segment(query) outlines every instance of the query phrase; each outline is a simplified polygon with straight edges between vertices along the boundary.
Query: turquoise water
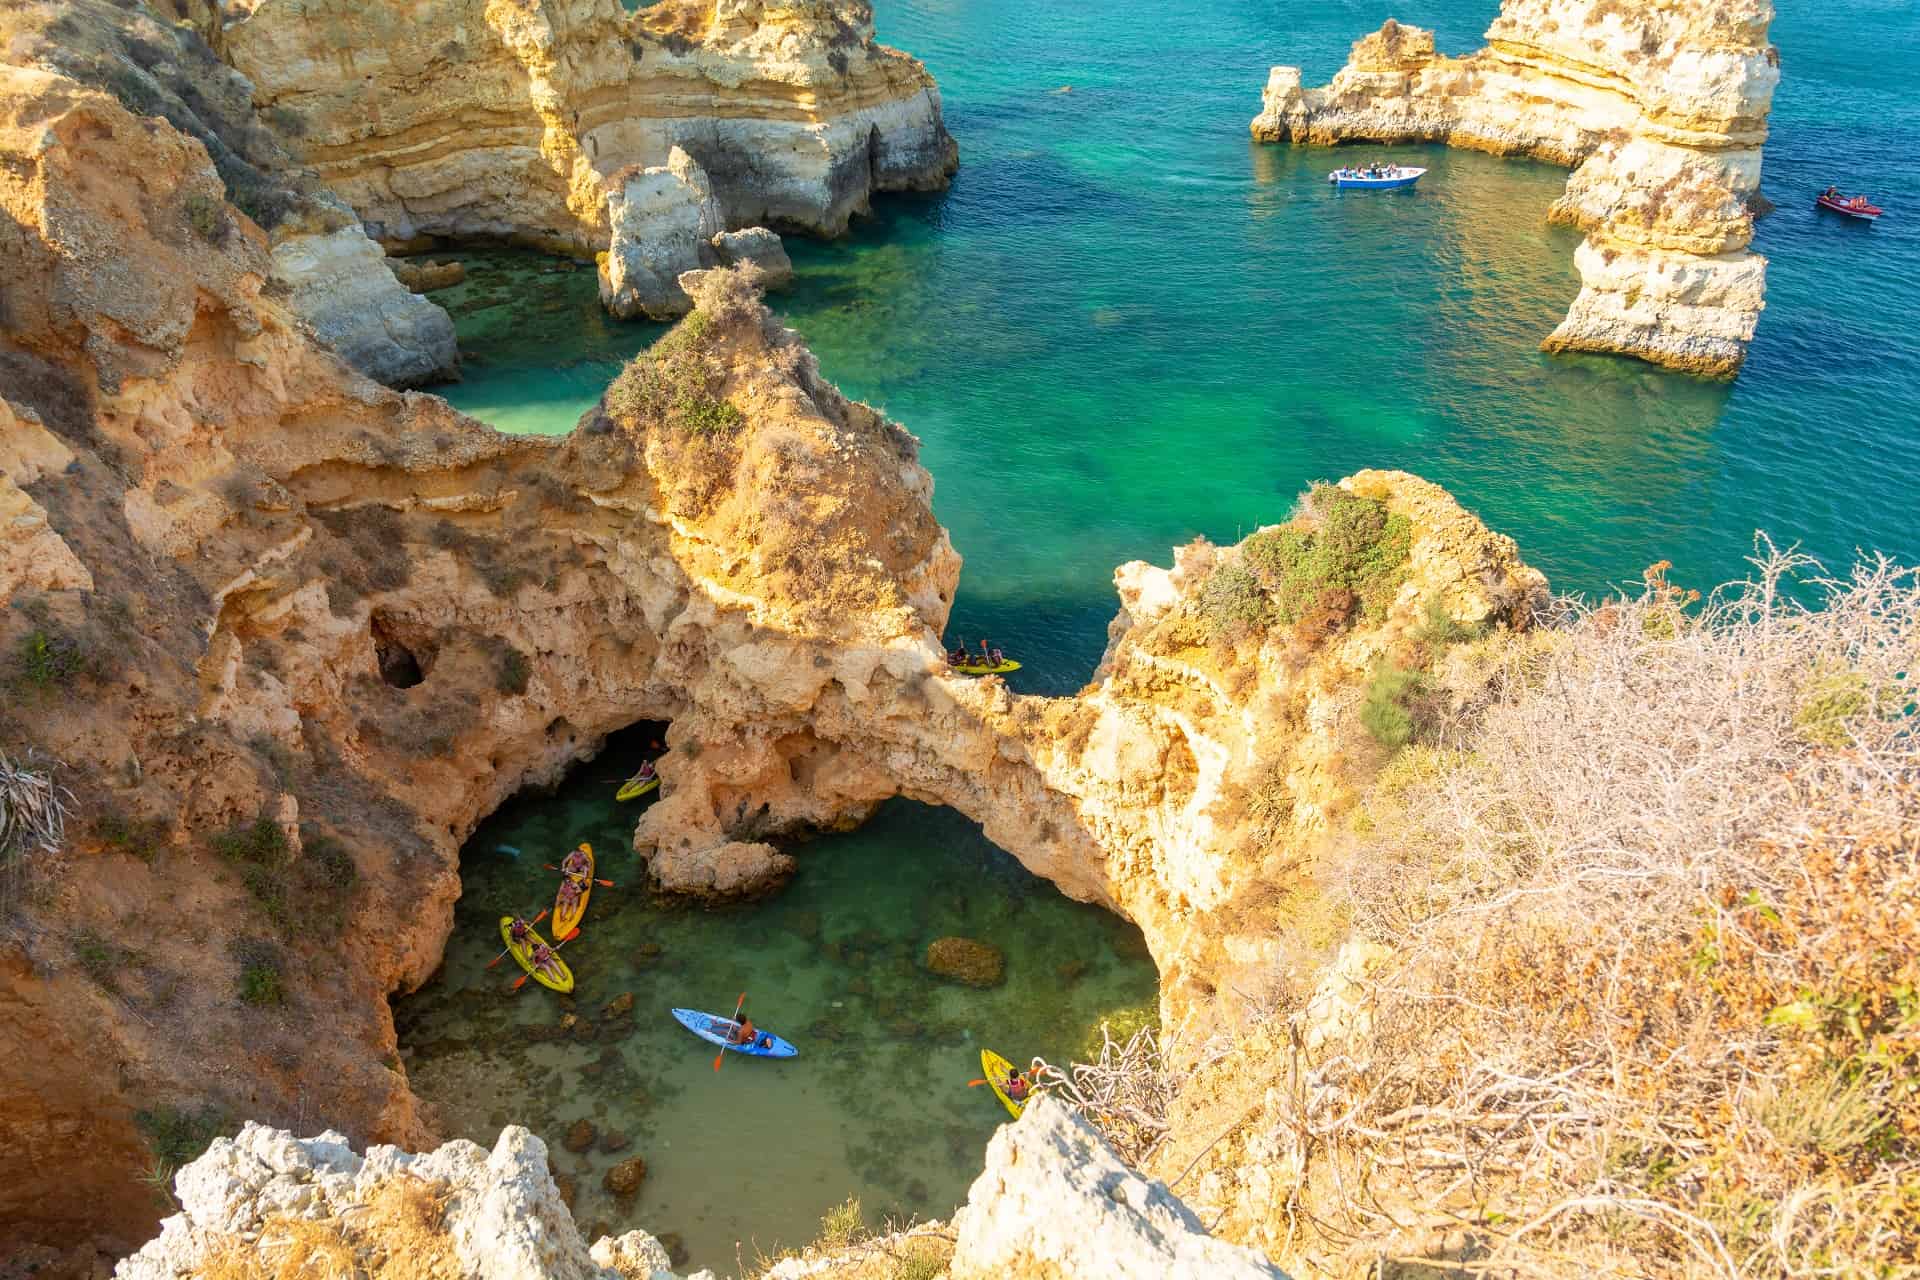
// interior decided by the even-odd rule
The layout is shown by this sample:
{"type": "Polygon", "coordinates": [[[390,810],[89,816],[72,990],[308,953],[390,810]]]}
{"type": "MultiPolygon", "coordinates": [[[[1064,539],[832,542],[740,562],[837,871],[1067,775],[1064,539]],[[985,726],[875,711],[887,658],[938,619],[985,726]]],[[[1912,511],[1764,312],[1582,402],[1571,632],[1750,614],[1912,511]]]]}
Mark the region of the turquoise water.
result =
{"type": "Polygon", "coordinates": [[[784,893],[760,905],[708,911],[650,897],[628,849],[636,806],[611,799],[637,758],[629,734],[549,795],[525,795],[503,807],[471,839],[462,860],[463,892],[442,970],[427,987],[395,1004],[411,1085],[439,1111],[442,1133],[490,1144],[509,1120],[546,1137],[557,1172],[575,1182],[573,1213],[591,1238],[636,1227],[681,1237],[695,1266],[733,1274],[735,1260],[812,1240],[823,1212],[853,1194],[876,1226],[886,1217],[944,1217],[963,1201],[1004,1110],[985,1088],[970,1088],[984,1046],[1024,1063],[1034,1053],[1062,1063],[1078,1055],[1103,1016],[1153,1007],[1156,976],[1138,932],[1102,910],[1066,901],[950,811],[894,801],[857,832],[798,847],[804,868],[784,893]],[[560,951],[575,972],[576,991],[565,999],[530,982],[513,992],[514,961],[486,967],[499,952],[498,916],[549,905],[559,877],[542,866],[581,840],[592,842],[611,887],[594,888],[580,936],[560,951]],[[671,1005],[729,1013],[743,990],[755,1021],[799,1045],[801,1056],[785,1063],[730,1056],[716,1073],[715,1050],[670,1021],[671,1005]],[[983,991],[935,979],[920,964],[929,942],[949,934],[984,941],[1005,953],[1005,984],[983,991]],[[639,1194],[623,1201],[602,1187],[608,1168],[638,1154],[649,1168],[639,1194]],[[568,1152],[563,1139],[581,1118],[598,1130],[592,1151],[568,1152]],[[609,1003],[630,992],[632,1014],[608,1016],[609,1003]],[[622,1134],[629,1144],[609,1152],[600,1139],[622,1134]]]}
{"type": "MultiPolygon", "coordinates": [[[[1391,152],[1433,170],[1413,193],[1356,197],[1325,188],[1329,153],[1257,146],[1245,134],[1270,63],[1295,62],[1321,82],[1389,11],[1370,2],[1016,5],[1012,0],[879,0],[882,37],[923,57],[940,80],[963,167],[948,193],[886,199],[841,242],[789,242],[800,280],[774,303],[846,392],[880,405],[923,438],[939,515],[967,560],[950,636],[987,637],[1025,661],[1018,688],[1064,693],[1087,679],[1113,612],[1112,567],[1202,534],[1225,541],[1281,516],[1307,482],[1368,467],[1406,467],[1448,486],[1567,590],[1600,591],[1667,557],[1678,581],[1705,585],[1740,575],[1756,528],[1843,565],[1857,546],[1920,560],[1920,476],[1912,465],[1920,375],[1914,284],[1920,185],[1907,150],[1920,129],[1920,10],[1906,0],[1788,8],[1774,28],[1784,63],[1764,188],[1780,209],[1758,225],[1757,248],[1772,259],[1768,308],[1740,379],[1709,384],[1620,359],[1547,357],[1536,349],[1577,291],[1572,232],[1543,225],[1563,169],[1424,147],[1391,152]],[[1867,190],[1896,215],[1869,229],[1812,212],[1811,193],[1831,182],[1867,190]]],[[[861,831],[802,847],[803,874],[782,898],[728,913],[674,912],[629,891],[599,891],[579,952],[582,1017],[632,989],[642,1016],[607,1040],[523,1043],[518,1029],[552,1026],[559,1005],[540,991],[506,999],[484,965],[497,912],[548,893],[551,875],[490,851],[498,842],[555,850],[585,835],[617,851],[604,874],[631,880],[625,822],[592,767],[549,797],[524,798],[497,815],[469,847],[458,927],[442,979],[398,1010],[417,1088],[481,1139],[512,1115],[556,1139],[581,1114],[628,1132],[654,1171],[637,1202],[624,1206],[595,1189],[611,1154],[555,1157],[580,1182],[580,1219],[684,1234],[701,1266],[806,1238],[821,1210],[852,1192],[878,1211],[943,1214],[961,1197],[996,1117],[991,1101],[964,1087],[982,1027],[1032,1053],[1064,1054],[1104,1008],[1150,998],[1152,976],[1130,932],[1036,884],[955,815],[897,803],[861,831]],[[732,1063],[716,1077],[708,1054],[660,1015],[668,1002],[725,1006],[743,986],[765,1022],[809,1049],[798,1064],[732,1063]],[[1009,985],[991,994],[930,986],[911,964],[934,931],[974,932],[1009,949],[1009,985]],[[1069,983],[1061,956],[1093,966],[1069,983]]],[[[664,330],[603,317],[589,267],[474,254],[469,283],[450,294],[469,370],[449,400],[511,431],[567,431],[623,361],[664,330]]],[[[1411,0],[1392,14],[1435,29],[1449,52],[1476,46],[1496,4],[1411,0]]]]}
{"type": "MultiPolygon", "coordinates": [[[[921,56],[939,79],[963,166],[950,193],[889,200],[837,244],[790,242],[802,279],[775,303],[845,391],[881,405],[925,439],[939,514],[968,560],[953,632],[990,639],[1030,660],[1024,688],[1077,688],[1101,650],[1113,566],[1203,533],[1220,540],[1280,516],[1306,482],[1371,466],[1408,467],[1447,485],[1567,589],[1597,591],[1664,557],[1692,584],[1739,575],[1756,527],[1842,564],[1857,545],[1920,559],[1920,479],[1910,461],[1920,392],[1920,338],[1913,325],[1920,189],[1908,150],[1920,124],[1920,9],[1888,0],[1821,9],[1787,5],[1773,32],[1784,64],[1764,185],[1780,210],[1760,223],[1756,247],[1772,259],[1769,302],[1745,372],[1732,386],[1705,384],[1613,358],[1544,356],[1535,349],[1576,291],[1571,234],[1541,220],[1565,173],[1540,164],[1410,147],[1394,153],[1434,168],[1413,195],[1353,197],[1324,189],[1327,153],[1255,146],[1245,135],[1270,63],[1296,62],[1321,81],[1388,11],[1375,1],[1280,5],[1209,0],[1147,9],[1117,0],[1038,6],[1005,0],[881,0],[881,37],[921,56]],[[1869,229],[1811,211],[1811,192],[1832,180],[1869,190],[1896,215],[1869,229]]],[[[564,306],[536,287],[491,342],[463,315],[473,375],[448,398],[512,429],[566,430],[622,357],[653,339],[656,326],[611,326],[594,312],[589,270],[564,306]]],[[[1475,47],[1496,4],[1419,0],[1390,6],[1397,18],[1434,27],[1445,50],[1475,47]]]]}

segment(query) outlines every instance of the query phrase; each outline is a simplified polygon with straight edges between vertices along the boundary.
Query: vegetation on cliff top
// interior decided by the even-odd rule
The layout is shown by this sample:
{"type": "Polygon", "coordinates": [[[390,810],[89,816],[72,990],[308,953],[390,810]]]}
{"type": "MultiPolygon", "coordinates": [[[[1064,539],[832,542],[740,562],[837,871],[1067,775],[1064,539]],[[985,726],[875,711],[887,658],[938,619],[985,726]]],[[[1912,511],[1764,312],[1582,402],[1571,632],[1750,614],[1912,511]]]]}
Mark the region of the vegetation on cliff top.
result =
{"type": "Polygon", "coordinates": [[[1212,639],[1231,641],[1264,633],[1275,626],[1291,626],[1309,647],[1343,628],[1356,615],[1366,623],[1382,620],[1408,574],[1412,532],[1411,522],[1378,500],[1352,494],[1332,485],[1317,482],[1301,499],[1294,518],[1286,524],[1248,536],[1236,556],[1217,565],[1201,589],[1198,608],[1212,639]]]}
{"type": "MultiPolygon", "coordinates": [[[[1304,1254],[1332,1259],[1356,1248],[1420,1252],[1420,1231],[1468,1233],[1476,1257],[1509,1275],[1897,1275],[1920,1267],[1920,772],[1914,735],[1920,676],[1920,583],[1913,572],[1870,560],[1843,581],[1807,580],[1823,607],[1797,605],[1788,578],[1810,564],[1766,547],[1753,581],[1714,593],[1696,610],[1656,565],[1638,596],[1589,605],[1565,601],[1550,632],[1507,647],[1508,667],[1470,718],[1450,725],[1444,749],[1418,749],[1383,776],[1322,880],[1353,922],[1351,938],[1384,947],[1362,982],[1342,987],[1367,1013],[1329,1024],[1328,1005],[1286,996],[1293,1031],[1247,1041],[1224,1074],[1263,1063],[1260,1162],[1309,1174],[1276,1179],[1263,1226],[1277,1238],[1292,1224],[1304,1254]],[[1472,1188],[1443,1222],[1435,1208],[1472,1188]]],[[[1224,1119],[1185,1119],[1196,1133],[1224,1119]]]]}

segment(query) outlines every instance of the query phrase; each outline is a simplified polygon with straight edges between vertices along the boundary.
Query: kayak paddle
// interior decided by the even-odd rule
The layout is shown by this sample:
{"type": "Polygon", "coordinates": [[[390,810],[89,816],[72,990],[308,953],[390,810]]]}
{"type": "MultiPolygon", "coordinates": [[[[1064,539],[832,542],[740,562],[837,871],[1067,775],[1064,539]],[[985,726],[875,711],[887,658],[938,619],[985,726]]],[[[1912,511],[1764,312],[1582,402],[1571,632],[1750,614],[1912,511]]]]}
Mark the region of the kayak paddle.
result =
{"type": "MultiPolygon", "coordinates": [[[[552,950],[556,951],[567,942],[579,936],[581,930],[577,927],[564,937],[559,939],[552,950]]],[[[510,992],[517,992],[533,974],[525,973],[510,986],[510,992]]]]}
{"type": "MultiPolygon", "coordinates": [[[[612,881],[604,879],[594,878],[593,883],[602,887],[612,888],[614,885],[612,881]]],[[[545,869],[557,871],[563,870],[562,868],[549,864],[543,864],[545,869]]],[[[577,873],[570,872],[566,874],[572,875],[577,873]]]]}
{"type": "MultiPolygon", "coordinates": [[[[736,1009],[732,1019],[735,1024],[735,1028],[737,1032],[740,1013],[744,1005],[745,994],[743,990],[736,1005],[736,1009]]],[[[716,1059],[713,1069],[718,1073],[721,1069],[726,1047],[723,1045],[719,1054],[716,1059]]],[[[730,1039],[732,1033],[728,1033],[730,1039]]]]}
{"type": "MultiPolygon", "coordinates": [[[[488,970],[496,965],[509,954],[511,947],[504,950],[485,966],[488,970]]],[[[549,909],[543,909],[529,924],[536,925],[549,914],[549,909]]]]}

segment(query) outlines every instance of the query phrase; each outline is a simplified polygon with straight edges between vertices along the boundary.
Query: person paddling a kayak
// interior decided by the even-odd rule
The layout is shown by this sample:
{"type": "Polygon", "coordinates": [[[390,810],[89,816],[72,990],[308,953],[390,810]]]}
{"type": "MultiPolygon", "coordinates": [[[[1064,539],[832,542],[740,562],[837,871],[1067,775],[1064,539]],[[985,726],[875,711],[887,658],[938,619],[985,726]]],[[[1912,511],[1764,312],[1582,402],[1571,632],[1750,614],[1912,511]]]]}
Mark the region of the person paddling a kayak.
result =
{"type": "Polygon", "coordinates": [[[582,845],[569,853],[563,860],[561,868],[568,877],[583,877],[591,873],[592,862],[586,846],[582,845]]]}
{"type": "Polygon", "coordinates": [[[749,1016],[736,1024],[729,1038],[731,1043],[738,1045],[747,1045],[753,1042],[757,1033],[749,1016]]]}
{"type": "Polygon", "coordinates": [[[524,945],[532,932],[531,925],[523,918],[515,918],[511,923],[509,930],[510,940],[516,945],[524,945]]]}
{"type": "Polygon", "coordinates": [[[570,875],[563,882],[558,892],[558,907],[570,913],[576,909],[583,892],[581,880],[570,875]]]}
{"type": "Polygon", "coordinates": [[[1017,1103],[1025,1102],[1036,1087],[1038,1070],[1037,1066],[1030,1069],[1028,1073],[1023,1073],[1016,1070],[1009,1070],[1008,1075],[1003,1087],[1008,1098],[1017,1103]],[[1035,1076],[1035,1080],[1029,1081],[1029,1075],[1035,1076]]]}
{"type": "Polygon", "coordinates": [[[557,958],[553,950],[544,942],[535,942],[529,958],[534,969],[546,973],[550,976],[558,978],[560,974],[557,965],[557,958]]]}

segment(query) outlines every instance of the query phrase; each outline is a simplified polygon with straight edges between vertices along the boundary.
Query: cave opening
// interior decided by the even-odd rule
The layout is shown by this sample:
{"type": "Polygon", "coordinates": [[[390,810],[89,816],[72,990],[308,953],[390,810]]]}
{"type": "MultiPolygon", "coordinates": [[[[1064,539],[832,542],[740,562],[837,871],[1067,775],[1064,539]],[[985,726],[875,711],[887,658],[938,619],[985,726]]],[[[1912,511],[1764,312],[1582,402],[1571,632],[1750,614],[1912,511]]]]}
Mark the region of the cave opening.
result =
{"type": "Polygon", "coordinates": [[[405,689],[416,687],[424,681],[427,667],[416,654],[399,636],[394,622],[388,615],[376,610],[370,618],[369,626],[377,663],[382,680],[391,687],[405,689]]]}
{"type": "Polygon", "coordinates": [[[442,968],[423,989],[394,1001],[402,1053],[413,1089],[437,1110],[443,1134],[490,1144],[507,1123],[523,1124],[547,1140],[558,1178],[588,1239],[637,1227],[681,1241],[684,1268],[731,1266],[737,1241],[768,1253],[813,1239],[823,1213],[853,1195],[875,1226],[886,1216],[946,1217],[962,1202],[1005,1111],[988,1089],[969,1089],[988,1048],[1024,1066],[1036,1054],[1059,1064],[1090,1055],[1103,1019],[1123,1035],[1157,1015],[1157,975],[1138,930],[1109,912],[1069,900],[986,839],[974,822],[953,810],[897,799],[858,829],[788,844],[801,870],[779,894],[753,903],[711,906],[653,895],[630,844],[634,821],[659,793],[621,804],[617,788],[665,737],[665,724],[642,724],[610,737],[604,750],[552,788],[523,790],[478,827],[461,854],[462,893],[442,968]],[[594,846],[597,879],[579,934],[560,948],[576,984],[565,996],[529,983],[512,992],[514,961],[486,967],[500,953],[499,918],[551,908],[559,876],[548,867],[582,839],[594,846]],[[728,1015],[741,994],[756,1024],[795,1043],[799,1057],[779,1062],[729,1055],[716,1073],[715,1048],[684,1031],[669,1014],[677,1006],[728,1015]],[[977,988],[929,969],[932,944],[950,937],[982,944],[993,957],[977,988]],[[637,1192],[622,1192],[636,1159],[646,1166],[637,1192]]]}

